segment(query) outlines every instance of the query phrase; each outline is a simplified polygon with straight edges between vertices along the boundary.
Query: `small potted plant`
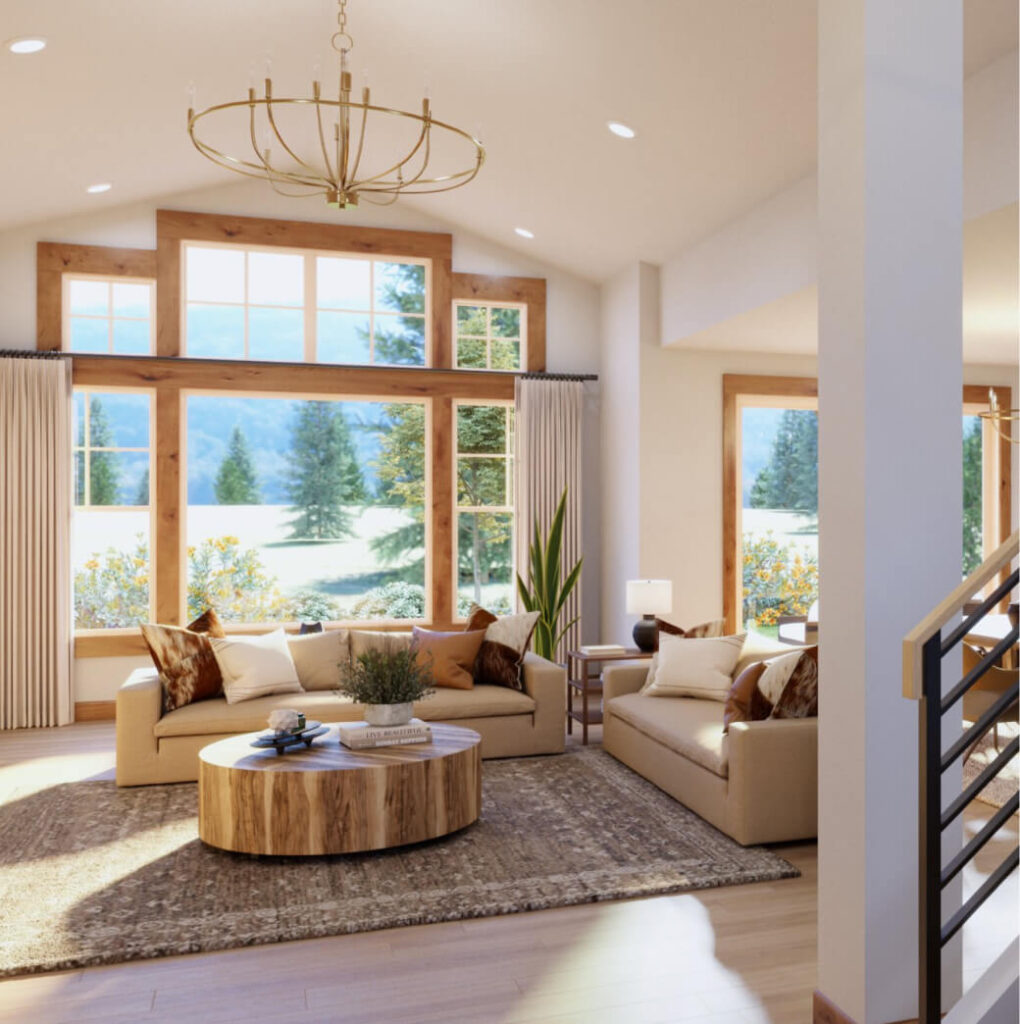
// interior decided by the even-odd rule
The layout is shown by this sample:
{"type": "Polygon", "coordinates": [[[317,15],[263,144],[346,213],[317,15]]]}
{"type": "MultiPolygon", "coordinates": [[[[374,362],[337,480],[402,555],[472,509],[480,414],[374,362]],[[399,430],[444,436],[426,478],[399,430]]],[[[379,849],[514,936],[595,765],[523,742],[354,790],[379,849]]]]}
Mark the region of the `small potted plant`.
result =
{"type": "Polygon", "coordinates": [[[348,665],[341,665],[340,680],[337,694],[364,705],[364,720],[374,726],[393,726],[406,724],[413,716],[413,703],[434,694],[434,677],[430,666],[419,662],[416,651],[408,649],[389,653],[370,651],[361,654],[348,665]]]}

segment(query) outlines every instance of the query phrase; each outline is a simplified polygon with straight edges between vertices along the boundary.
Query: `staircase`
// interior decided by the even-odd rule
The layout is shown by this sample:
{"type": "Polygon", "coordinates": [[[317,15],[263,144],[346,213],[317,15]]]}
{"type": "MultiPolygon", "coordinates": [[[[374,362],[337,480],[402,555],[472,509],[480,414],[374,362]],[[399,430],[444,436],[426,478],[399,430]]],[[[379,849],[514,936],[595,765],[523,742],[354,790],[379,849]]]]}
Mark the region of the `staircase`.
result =
{"type": "MultiPolygon", "coordinates": [[[[1020,863],[1020,850],[1014,848],[977,889],[945,922],[942,917],[942,892],[1020,807],[1020,798],[1015,794],[947,863],[943,863],[942,842],[943,833],[1020,750],[1020,738],[1013,739],[967,788],[943,801],[942,775],[1020,701],[1017,683],[1006,689],[967,731],[943,750],[943,717],[953,710],[959,715],[958,703],[1019,639],[1016,623],[963,679],[943,681],[943,660],[970,633],[975,632],[981,620],[1017,590],[1020,574],[1008,569],[1020,551],[1020,534],[1015,533],[905,638],[903,648],[904,697],[919,702],[919,1024],[935,1024],[941,1019],[942,949],[1020,863]],[[968,615],[961,615],[973,596],[998,577],[1003,581],[968,615]]],[[[1019,945],[1015,938],[1012,944],[946,1015],[946,1024],[983,1021],[987,1024],[1017,1022],[1019,945]]]]}

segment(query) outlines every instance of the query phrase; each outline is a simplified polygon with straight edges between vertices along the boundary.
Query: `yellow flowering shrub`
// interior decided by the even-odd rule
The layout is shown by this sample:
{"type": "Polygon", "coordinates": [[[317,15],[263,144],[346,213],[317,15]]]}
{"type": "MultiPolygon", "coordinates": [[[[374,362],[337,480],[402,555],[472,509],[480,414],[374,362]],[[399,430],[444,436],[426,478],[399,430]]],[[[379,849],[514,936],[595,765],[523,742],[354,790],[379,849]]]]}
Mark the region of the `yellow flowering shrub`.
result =
{"type": "Polygon", "coordinates": [[[780,616],[793,615],[805,615],[818,596],[818,572],[817,557],[806,554],[794,544],[783,546],[770,531],[763,535],[745,534],[743,538],[743,621],[765,627],[776,625],[780,616]]]}

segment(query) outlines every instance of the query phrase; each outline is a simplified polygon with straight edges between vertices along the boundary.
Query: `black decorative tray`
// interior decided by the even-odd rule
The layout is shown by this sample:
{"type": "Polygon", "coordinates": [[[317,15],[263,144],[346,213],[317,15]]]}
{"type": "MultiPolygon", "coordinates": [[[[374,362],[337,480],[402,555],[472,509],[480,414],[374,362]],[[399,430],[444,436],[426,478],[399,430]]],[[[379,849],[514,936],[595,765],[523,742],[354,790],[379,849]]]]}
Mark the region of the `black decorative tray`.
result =
{"type": "Polygon", "coordinates": [[[251,747],[262,748],[274,748],[279,755],[285,754],[288,750],[302,745],[309,749],[314,739],[328,732],[328,727],[316,721],[308,721],[303,729],[279,734],[268,732],[259,735],[251,743],[251,747]]]}

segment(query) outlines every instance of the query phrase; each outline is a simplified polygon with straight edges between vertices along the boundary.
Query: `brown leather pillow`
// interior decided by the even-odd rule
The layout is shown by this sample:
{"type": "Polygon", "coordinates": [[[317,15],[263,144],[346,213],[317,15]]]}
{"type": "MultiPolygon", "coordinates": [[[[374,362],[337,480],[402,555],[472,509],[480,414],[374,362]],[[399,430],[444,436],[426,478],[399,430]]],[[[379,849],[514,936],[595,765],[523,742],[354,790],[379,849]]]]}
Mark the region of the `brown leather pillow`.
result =
{"type": "Polygon", "coordinates": [[[685,629],[657,617],[655,621],[659,632],[669,635],[691,638],[711,638],[724,636],[725,620],[721,619],[713,620],[685,629]]]}
{"type": "Polygon", "coordinates": [[[763,662],[754,662],[745,668],[736,679],[729,692],[724,709],[723,732],[728,732],[729,726],[734,722],[763,720],[769,717],[773,705],[761,694],[757,684],[766,667],[763,662]]]}
{"type": "Polygon", "coordinates": [[[194,702],[219,696],[222,691],[222,676],[207,636],[189,629],[155,624],[143,624],[140,628],[160,677],[163,691],[163,711],[167,712],[194,702]]]}
{"type": "Polygon", "coordinates": [[[414,627],[412,642],[419,664],[427,664],[433,673],[435,686],[462,689],[473,689],[473,668],[486,632],[482,629],[469,632],[436,632],[414,627]]]}
{"type": "Polygon", "coordinates": [[[771,713],[771,718],[782,719],[817,717],[818,713],[818,649],[816,645],[804,649],[771,713]]]}

